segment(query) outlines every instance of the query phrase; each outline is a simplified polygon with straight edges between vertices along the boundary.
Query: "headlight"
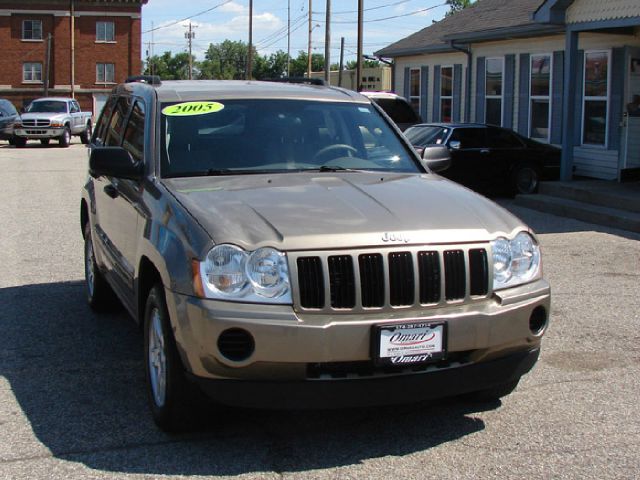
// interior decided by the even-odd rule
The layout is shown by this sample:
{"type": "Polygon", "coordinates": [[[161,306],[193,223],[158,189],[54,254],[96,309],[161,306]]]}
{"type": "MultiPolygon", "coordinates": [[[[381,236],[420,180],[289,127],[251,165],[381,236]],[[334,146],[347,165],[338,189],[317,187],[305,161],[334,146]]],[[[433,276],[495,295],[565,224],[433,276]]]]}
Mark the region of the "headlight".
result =
{"type": "Polygon", "coordinates": [[[493,286],[494,290],[518,285],[535,279],[539,277],[541,273],[541,264],[540,251],[539,247],[532,236],[525,232],[519,232],[512,241],[505,238],[499,238],[492,241],[493,261],[493,286]]]}
{"type": "Polygon", "coordinates": [[[51,127],[60,127],[64,126],[64,124],[58,121],[51,121],[50,124],[51,127]]]}
{"type": "Polygon", "coordinates": [[[253,252],[248,252],[236,246],[227,244],[222,244],[214,247],[207,255],[204,261],[196,263],[199,271],[194,280],[202,283],[195,286],[195,292],[202,292],[206,298],[211,298],[256,303],[269,303],[288,304],[292,303],[287,262],[285,254],[273,248],[261,248],[253,252]]]}

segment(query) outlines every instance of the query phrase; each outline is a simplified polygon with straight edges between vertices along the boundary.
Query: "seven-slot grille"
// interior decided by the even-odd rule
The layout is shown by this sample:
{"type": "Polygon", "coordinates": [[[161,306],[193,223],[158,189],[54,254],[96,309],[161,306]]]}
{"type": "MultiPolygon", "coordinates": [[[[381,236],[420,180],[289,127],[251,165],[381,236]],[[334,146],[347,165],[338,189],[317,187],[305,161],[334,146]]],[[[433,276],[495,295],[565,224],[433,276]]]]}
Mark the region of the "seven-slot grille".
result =
{"type": "Polygon", "coordinates": [[[303,309],[342,311],[350,312],[361,309],[391,308],[427,305],[437,305],[483,297],[489,293],[489,269],[487,249],[483,246],[461,247],[408,248],[378,252],[363,251],[357,252],[326,252],[310,254],[304,253],[293,255],[292,267],[296,268],[297,304],[303,309]]]}
{"type": "Polygon", "coordinates": [[[50,124],[50,120],[46,119],[25,119],[21,122],[24,127],[48,127],[50,124]]]}

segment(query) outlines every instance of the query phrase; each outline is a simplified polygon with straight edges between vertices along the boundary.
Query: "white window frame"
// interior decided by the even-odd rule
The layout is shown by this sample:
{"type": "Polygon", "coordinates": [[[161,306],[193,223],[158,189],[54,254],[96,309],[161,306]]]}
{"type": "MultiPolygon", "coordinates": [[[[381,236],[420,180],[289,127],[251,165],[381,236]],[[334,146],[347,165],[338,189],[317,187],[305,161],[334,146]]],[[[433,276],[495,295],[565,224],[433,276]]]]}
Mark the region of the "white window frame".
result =
{"type": "Polygon", "coordinates": [[[549,106],[548,111],[548,117],[547,121],[548,127],[547,139],[543,139],[537,138],[535,139],[545,141],[550,144],[552,109],[553,87],[553,54],[549,53],[536,53],[534,54],[530,54],[529,63],[529,121],[528,136],[531,138],[533,119],[532,117],[533,113],[532,105],[534,100],[547,100],[549,106]],[[539,57],[544,56],[549,57],[549,66],[550,70],[549,81],[549,95],[533,95],[532,92],[533,83],[532,79],[533,69],[533,57],[539,57]]]}
{"type": "Polygon", "coordinates": [[[96,84],[115,84],[115,63],[105,62],[107,63],[98,62],[96,65],[96,84]],[[107,77],[107,65],[113,65],[113,79],[108,81],[107,77]],[[100,81],[99,74],[99,69],[101,69],[104,79],[100,81]]]}
{"type": "Polygon", "coordinates": [[[611,54],[612,53],[610,49],[595,49],[591,50],[585,50],[584,55],[582,69],[582,101],[581,124],[581,131],[580,144],[585,147],[602,149],[604,150],[608,149],[609,131],[609,116],[611,89],[611,77],[612,73],[611,54]],[[592,53],[607,53],[607,93],[606,97],[598,96],[586,96],[586,68],[587,56],[592,53]],[[585,105],[587,101],[606,101],[605,126],[605,140],[603,144],[584,143],[584,135],[585,105]]]}
{"type": "Polygon", "coordinates": [[[42,84],[43,82],[42,78],[43,74],[43,62],[24,62],[22,65],[22,83],[42,84]],[[39,64],[40,79],[34,79],[35,75],[34,75],[37,70],[33,67],[39,64]],[[27,79],[26,76],[27,71],[31,72],[31,79],[27,79]],[[26,68],[29,64],[30,68],[31,69],[27,70],[26,68]]]}
{"type": "Polygon", "coordinates": [[[100,21],[96,21],[96,38],[95,43],[116,43],[115,38],[116,38],[115,33],[115,22],[111,21],[106,21],[102,20],[100,21]],[[105,38],[100,40],[99,36],[100,30],[99,32],[100,25],[105,25],[110,23],[114,27],[112,28],[113,32],[113,39],[107,39],[107,34],[106,27],[103,32],[105,38]]]}
{"type": "Polygon", "coordinates": [[[455,70],[453,65],[442,65],[440,69],[440,104],[439,106],[440,112],[439,120],[443,121],[443,100],[451,99],[451,117],[450,122],[453,122],[454,100],[454,80],[455,70]],[[442,83],[443,75],[443,69],[450,68],[451,70],[451,96],[446,96],[442,95],[442,89],[443,81],[442,83]]]}
{"type": "Polygon", "coordinates": [[[500,125],[497,126],[503,126],[504,116],[504,87],[505,61],[505,57],[503,56],[501,57],[487,57],[485,60],[485,76],[484,80],[485,84],[484,115],[484,123],[487,124],[487,100],[492,99],[500,99],[500,125]],[[501,86],[501,95],[488,95],[486,90],[487,72],[487,65],[490,60],[500,60],[502,65],[501,86]]]}
{"type": "MultiPolygon", "coordinates": [[[[43,24],[42,20],[30,19],[22,20],[22,25],[21,40],[27,42],[42,42],[44,34],[43,31],[43,24]],[[25,24],[28,22],[32,22],[32,24],[36,22],[40,24],[40,38],[25,38],[25,24]]],[[[33,24],[31,30],[33,33],[33,24]]]]}
{"type": "Polygon", "coordinates": [[[418,99],[418,109],[416,113],[420,115],[421,107],[421,96],[423,85],[422,87],[421,68],[409,68],[409,96],[408,101],[412,106],[412,100],[418,99]],[[411,81],[413,72],[418,72],[418,95],[412,95],[412,86],[411,81]]]}

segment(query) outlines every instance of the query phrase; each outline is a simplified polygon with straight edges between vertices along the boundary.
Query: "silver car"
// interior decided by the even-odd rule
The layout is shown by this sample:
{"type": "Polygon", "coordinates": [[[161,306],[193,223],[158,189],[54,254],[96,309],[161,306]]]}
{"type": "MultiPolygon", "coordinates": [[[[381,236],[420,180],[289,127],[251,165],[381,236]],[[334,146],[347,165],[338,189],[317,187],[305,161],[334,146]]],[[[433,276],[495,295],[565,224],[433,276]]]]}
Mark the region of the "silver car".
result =
{"type": "Polygon", "coordinates": [[[446,168],[449,153],[439,146],[428,150],[419,158],[391,121],[364,96],[339,88],[292,84],[221,81],[160,82],[154,77],[116,86],[97,123],[90,147],[89,174],[81,200],[88,302],[96,309],[108,307],[118,298],[143,329],[147,386],[152,414],[159,427],[171,431],[183,426],[193,398],[204,392],[219,403],[247,407],[303,408],[348,407],[413,402],[436,397],[471,394],[481,399],[495,399],[510,393],[536,362],[549,317],[550,289],[542,274],[540,247],[535,234],[517,218],[485,198],[436,175],[429,168],[446,168]]]}

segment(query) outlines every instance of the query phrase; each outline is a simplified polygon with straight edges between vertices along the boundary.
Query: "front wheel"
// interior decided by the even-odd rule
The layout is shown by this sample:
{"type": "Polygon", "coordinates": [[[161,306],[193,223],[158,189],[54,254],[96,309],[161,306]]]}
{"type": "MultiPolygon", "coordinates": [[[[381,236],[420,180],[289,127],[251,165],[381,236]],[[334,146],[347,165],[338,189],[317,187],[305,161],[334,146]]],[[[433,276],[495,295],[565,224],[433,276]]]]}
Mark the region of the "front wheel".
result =
{"type": "Polygon", "coordinates": [[[91,233],[90,225],[88,222],[85,227],[84,236],[85,243],[84,254],[85,273],[86,293],[87,301],[92,310],[100,312],[110,309],[117,304],[116,296],[100,271],[96,262],[91,233]]]}
{"type": "Polygon", "coordinates": [[[158,427],[167,432],[177,432],[185,429],[193,424],[196,402],[201,394],[194,385],[186,379],[184,368],[177,350],[171,327],[163,289],[161,285],[157,283],[151,290],[147,298],[144,316],[144,338],[145,372],[149,404],[154,421],[158,427]]]}
{"type": "Polygon", "coordinates": [[[85,129],[80,135],[80,139],[82,144],[89,144],[91,139],[92,129],[91,122],[88,122],[85,129]]]}
{"type": "Polygon", "coordinates": [[[63,132],[59,139],[59,146],[63,148],[68,148],[71,142],[71,132],[68,126],[66,127],[65,127],[63,132]]]}
{"type": "Polygon", "coordinates": [[[15,137],[14,139],[14,143],[17,149],[18,148],[23,148],[26,146],[27,140],[26,138],[22,137],[15,137]]]}
{"type": "Polygon", "coordinates": [[[540,177],[538,169],[536,166],[529,163],[517,164],[512,173],[512,189],[515,194],[532,194],[537,192],[539,185],[539,181],[540,177]]]}

